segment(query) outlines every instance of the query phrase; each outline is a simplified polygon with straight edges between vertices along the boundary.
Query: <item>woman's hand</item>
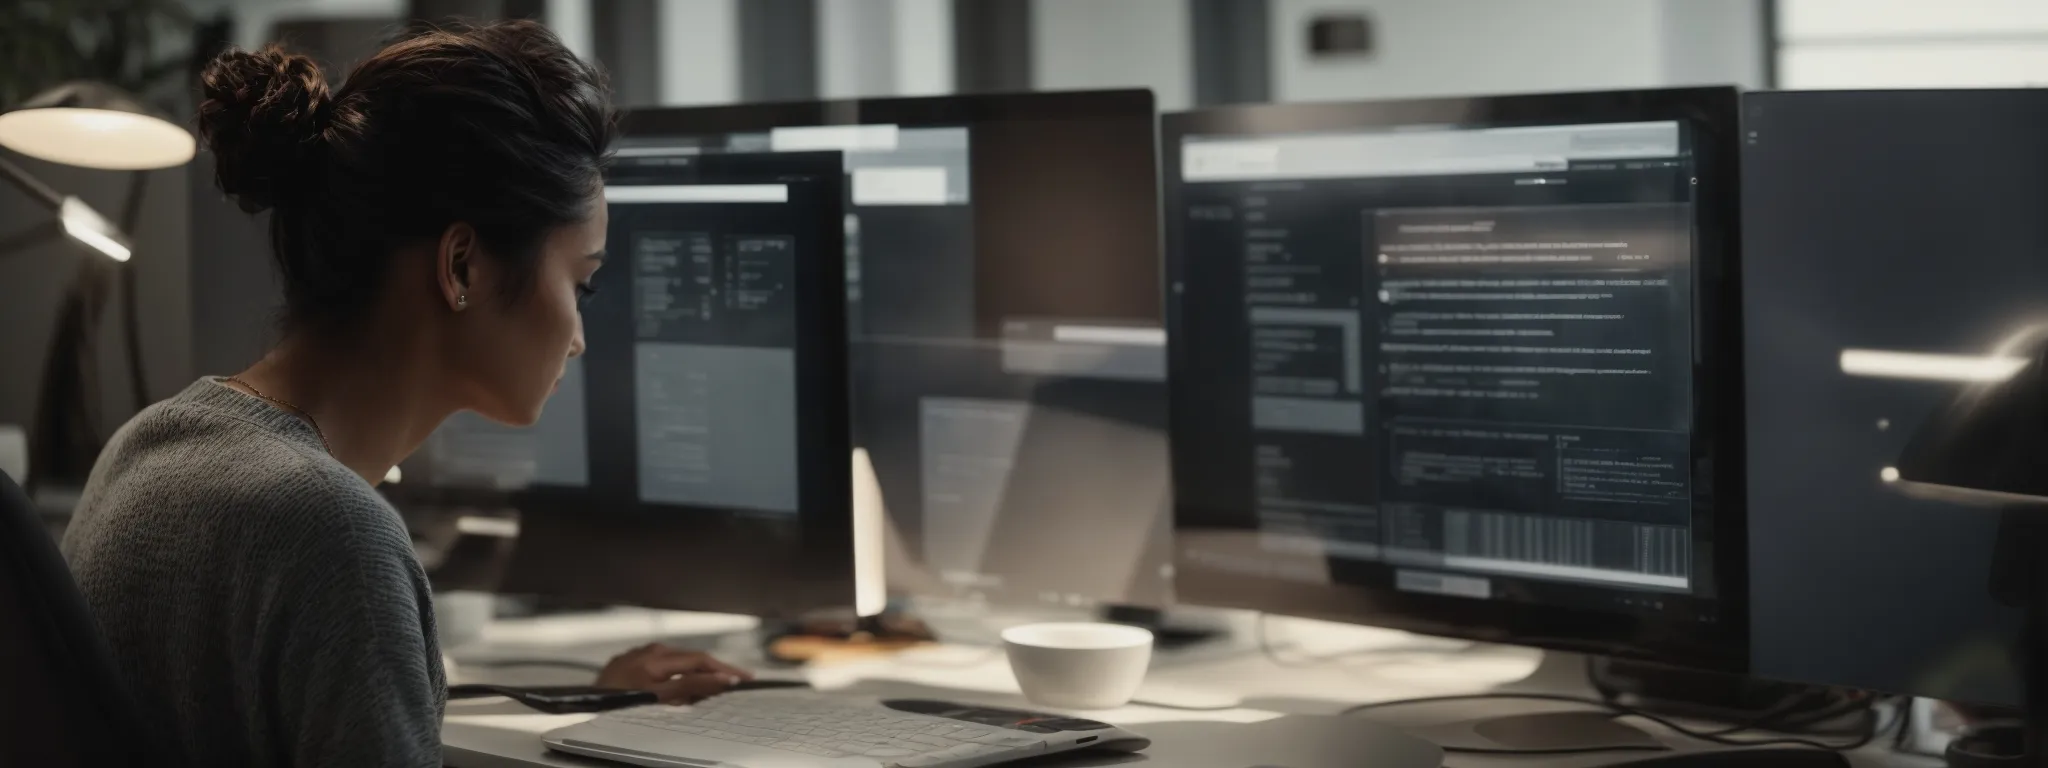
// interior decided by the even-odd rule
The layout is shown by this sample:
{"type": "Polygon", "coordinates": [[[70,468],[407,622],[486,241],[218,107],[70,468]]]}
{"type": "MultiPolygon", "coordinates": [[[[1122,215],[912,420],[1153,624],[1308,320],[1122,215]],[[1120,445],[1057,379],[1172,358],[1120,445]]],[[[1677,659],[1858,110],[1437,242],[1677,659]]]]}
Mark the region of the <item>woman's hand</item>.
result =
{"type": "Polygon", "coordinates": [[[704,652],[680,650],[659,644],[648,644],[613,658],[600,673],[594,685],[605,688],[651,691],[659,695],[662,702],[673,704],[691,703],[729,690],[739,682],[754,679],[750,673],[719,661],[704,652]]]}

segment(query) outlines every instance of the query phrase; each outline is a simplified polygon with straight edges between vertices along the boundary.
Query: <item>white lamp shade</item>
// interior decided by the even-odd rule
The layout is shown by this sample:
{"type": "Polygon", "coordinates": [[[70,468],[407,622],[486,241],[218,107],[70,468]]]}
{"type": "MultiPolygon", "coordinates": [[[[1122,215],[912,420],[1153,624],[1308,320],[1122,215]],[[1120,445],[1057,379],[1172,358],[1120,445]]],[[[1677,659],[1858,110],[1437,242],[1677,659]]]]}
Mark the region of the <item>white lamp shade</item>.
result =
{"type": "Polygon", "coordinates": [[[70,107],[24,109],[0,115],[0,145],[25,155],[60,164],[106,170],[150,170],[184,165],[195,156],[197,142],[189,132],[167,121],[148,115],[108,110],[70,107]]]}
{"type": "Polygon", "coordinates": [[[188,131],[164,118],[146,104],[118,88],[99,82],[75,81],[54,87],[0,116],[0,145],[25,155],[60,164],[96,169],[132,171],[175,167],[189,162],[196,153],[196,141],[188,131]]]}

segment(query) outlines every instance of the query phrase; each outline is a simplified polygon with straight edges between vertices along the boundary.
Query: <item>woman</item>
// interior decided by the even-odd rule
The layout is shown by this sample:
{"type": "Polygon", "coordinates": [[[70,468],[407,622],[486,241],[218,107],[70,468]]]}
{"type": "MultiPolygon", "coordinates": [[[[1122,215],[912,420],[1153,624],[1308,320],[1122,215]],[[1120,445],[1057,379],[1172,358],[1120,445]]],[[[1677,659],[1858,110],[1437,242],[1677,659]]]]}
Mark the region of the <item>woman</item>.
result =
{"type": "MultiPolygon", "coordinates": [[[[440,765],[439,727],[446,695],[427,583],[400,518],[372,487],[450,415],[465,408],[509,425],[533,424],[569,360],[584,351],[578,305],[602,259],[607,223],[600,178],[615,126],[604,79],[537,23],[513,22],[468,29],[431,31],[393,44],[358,66],[333,93],[313,61],[274,48],[222,54],[203,73],[199,131],[216,158],[218,186],[250,213],[267,210],[286,301],[282,342],[265,359],[236,376],[203,380],[138,415],[116,435],[99,460],[63,545],[126,676],[190,765],[440,765]]],[[[651,689],[676,702],[723,691],[745,674],[700,654],[651,646],[613,660],[598,685],[651,689]]]]}

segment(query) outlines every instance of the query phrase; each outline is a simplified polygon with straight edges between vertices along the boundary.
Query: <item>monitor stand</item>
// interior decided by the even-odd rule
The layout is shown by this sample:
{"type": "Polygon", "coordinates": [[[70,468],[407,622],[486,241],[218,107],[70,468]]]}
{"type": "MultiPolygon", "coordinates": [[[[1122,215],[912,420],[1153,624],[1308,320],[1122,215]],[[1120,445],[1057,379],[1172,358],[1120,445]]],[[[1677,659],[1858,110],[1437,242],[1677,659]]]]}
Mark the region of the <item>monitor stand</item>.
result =
{"type": "MultiPolygon", "coordinates": [[[[1446,747],[1535,753],[1591,747],[1664,753],[1611,764],[1616,768],[1657,766],[1711,768],[1722,766],[1810,766],[1828,768],[1849,765],[1839,753],[1803,748],[1724,749],[1675,752],[1649,732],[1615,719],[1608,711],[1577,709],[1516,715],[1505,715],[1410,729],[1414,733],[1446,747]]],[[[1600,697],[1589,682],[1589,659],[1583,655],[1549,650],[1543,654],[1536,669],[1524,678],[1497,686],[1493,691],[1504,694],[1531,694],[1600,697]]]]}
{"type": "MultiPolygon", "coordinates": [[[[1653,751],[1664,749],[1661,741],[1645,731],[1614,719],[1609,712],[1587,709],[1572,709],[1555,711],[1486,717],[1411,729],[1414,733],[1446,747],[1488,750],[1507,750],[1536,753],[1590,747],[1622,751],[1634,749],[1653,751]]],[[[1588,684],[1586,657],[1577,654],[1549,651],[1542,654],[1537,667],[1528,676],[1494,687],[1494,693],[1589,696],[1595,695],[1588,684]]]]}
{"type": "Polygon", "coordinates": [[[1992,560],[1989,589],[1995,601],[2022,609],[2023,623],[2012,657],[2019,676],[2022,707],[2017,722],[1980,727],[1951,743],[1946,752],[1951,766],[2030,766],[2048,768],[2048,559],[2037,555],[2048,542],[2048,514],[2037,505],[2015,504],[2001,510],[1992,560]]]}

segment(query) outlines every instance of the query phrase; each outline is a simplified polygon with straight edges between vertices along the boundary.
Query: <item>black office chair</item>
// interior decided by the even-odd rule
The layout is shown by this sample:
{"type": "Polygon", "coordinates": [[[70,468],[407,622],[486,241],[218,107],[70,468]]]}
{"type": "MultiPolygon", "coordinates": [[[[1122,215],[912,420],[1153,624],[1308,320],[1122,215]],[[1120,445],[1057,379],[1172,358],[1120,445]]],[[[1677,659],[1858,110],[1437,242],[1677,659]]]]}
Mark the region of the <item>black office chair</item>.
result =
{"type": "Polygon", "coordinates": [[[112,656],[66,564],[28,496],[4,473],[0,473],[0,682],[0,761],[1,766],[78,766],[178,765],[183,759],[168,750],[147,746],[155,737],[130,690],[114,666],[112,656]]]}

